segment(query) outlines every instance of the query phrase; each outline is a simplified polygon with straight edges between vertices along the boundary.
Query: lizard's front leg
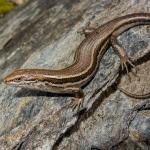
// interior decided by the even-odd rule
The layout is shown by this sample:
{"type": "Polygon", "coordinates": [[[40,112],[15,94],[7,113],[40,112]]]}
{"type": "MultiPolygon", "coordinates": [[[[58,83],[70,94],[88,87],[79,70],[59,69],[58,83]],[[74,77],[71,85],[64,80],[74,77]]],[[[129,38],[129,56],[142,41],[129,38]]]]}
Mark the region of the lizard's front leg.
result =
{"type": "Polygon", "coordinates": [[[71,91],[71,93],[73,96],[71,103],[70,102],[69,106],[72,107],[73,111],[75,109],[79,110],[83,105],[84,99],[84,94],[83,90],[79,87],[80,88],[76,87],[78,88],[71,88],[72,93],[71,91]]]}
{"type": "Polygon", "coordinates": [[[132,58],[128,56],[126,51],[119,43],[117,39],[117,36],[121,33],[123,32],[123,28],[121,28],[117,30],[112,33],[111,38],[111,44],[113,49],[116,50],[119,55],[121,64],[122,70],[126,69],[128,75],[129,70],[128,69],[127,63],[128,64],[135,68],[135,66],[132,62],[131,59],[132,58]]]}

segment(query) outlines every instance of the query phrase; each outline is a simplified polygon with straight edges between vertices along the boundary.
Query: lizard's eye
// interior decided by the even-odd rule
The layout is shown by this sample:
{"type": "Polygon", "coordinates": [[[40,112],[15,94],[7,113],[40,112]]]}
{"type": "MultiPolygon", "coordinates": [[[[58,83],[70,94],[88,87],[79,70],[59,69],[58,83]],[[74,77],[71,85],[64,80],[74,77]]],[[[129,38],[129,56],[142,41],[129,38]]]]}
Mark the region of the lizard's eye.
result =
{"type": "Polygon", "coordinates": [[[22,78],[17,78],[16,81],[20,81],[21,79],[22,78]]]}

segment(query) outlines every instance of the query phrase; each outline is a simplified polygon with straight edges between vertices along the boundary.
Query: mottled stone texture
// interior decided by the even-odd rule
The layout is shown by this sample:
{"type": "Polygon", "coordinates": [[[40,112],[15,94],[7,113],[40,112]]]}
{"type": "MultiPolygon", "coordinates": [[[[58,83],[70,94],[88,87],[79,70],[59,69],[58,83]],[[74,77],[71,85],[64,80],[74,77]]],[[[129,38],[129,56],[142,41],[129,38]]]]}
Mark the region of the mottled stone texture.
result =
{"type": "Polygon", "coordinates": [[[101,61],[98,72],[94,78],[84,89],[86,95],[84,105],[85,109],[75,116],[71,109],[66,106],[71,102],[71,97],[67,95],[60,95],[26,89],[22,89],[14,87],[7,86],[1,81],[4,77],[16,68],[37,68],[58,69],[66,67],[72,63],[75,50],[85,37],[78,32],[87,26],[89,21],[92,25],[97,23],[100,25],[114,18],[131,13],[140,12],[150,12],[150,2],[145,0],[53,0],[32,0],[20,7],[0,20],[0,112],[0,150],[9,150],[13,149],[26,150],[48,150],[53,149],[64,150],[87,150],[94,149],[131,150],[150,149],[150,99],[142,100],[131,98],[122,93],[115,87],[117,83],[123,88],[133,93],[147,93],[150,89],[150,30],[149,26],[136,27],[126,32],[119,37],[120,42],[126,49],[129,55],[133,57],[136,65],[138,69],[137,73],[138,77],[130,72],[131,81],[129,81],[127,75],[119,70],[120,63],[118,57],[110,47],[101,61]],[[95,90],[101,88],[98,94],[92,98],[90,98],[95,90]]]}

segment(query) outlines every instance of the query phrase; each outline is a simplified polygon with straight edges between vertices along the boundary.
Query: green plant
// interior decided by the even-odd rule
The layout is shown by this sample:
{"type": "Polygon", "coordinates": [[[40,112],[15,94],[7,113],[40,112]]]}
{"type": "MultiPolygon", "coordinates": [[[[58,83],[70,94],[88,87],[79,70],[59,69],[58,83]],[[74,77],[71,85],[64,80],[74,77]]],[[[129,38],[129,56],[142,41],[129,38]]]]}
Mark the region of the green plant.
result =
{"type": "Polygon", "coordinates": [[[15,5],[7,0],[0,0],[0,15],[3,15],[9,12],[13,9],[14,9],[15,5]]]}

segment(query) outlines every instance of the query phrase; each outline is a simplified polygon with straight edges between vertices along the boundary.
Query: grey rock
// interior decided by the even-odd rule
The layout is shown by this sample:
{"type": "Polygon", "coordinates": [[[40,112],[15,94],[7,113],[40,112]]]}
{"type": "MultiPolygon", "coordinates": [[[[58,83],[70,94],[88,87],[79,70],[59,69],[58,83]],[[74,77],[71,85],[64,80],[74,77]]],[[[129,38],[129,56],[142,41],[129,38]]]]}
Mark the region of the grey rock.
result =
{"type": "Polygon", "coordinates": [[[131,82],[128,81],[127,75],[119,70],[120,63],[118,57],[110,47],[102,59],[98,72],[94,78],[84,89],[85,94],[84,109],[79,113],[73,112],[71,108],[67,106],[71,101],[71,97],[67,95],[65,96],[32,90],[6,86],[3,82],[3,78],[13,70],[19,68],[35,68],[58,69],[67,67],[72,63],[75,50],[85,37],[81,34],[77,32],[86,27],[89,21],[93,24],[97,23],[100,25],[114,18],[136,12],[149,12],[150,5],[149,1],[108,0],[94,0],[90,1],[86,0],[82,1],[66,0],[59,1],[55,0],[51,1],[45,0],[33,0],[15,10],[0,20],[0,114],[0,150],[9,150],[13,149],[28,150],[39,149],[43,150],[56,149],[60,149],[83,150],[95,148],[100,149],[149,149],[149,121],[150,117],[149,112],[149,100],[136,100],[127,96],[116,89],[116,81],[122,87],[133,93],[147,92],[150,91],[150,59],[150,39],[148,26],[135,27],[124,33],[118,38],[120,42],[125,48],[130,56],[133,56],[138,69],[138,74],[141,81],[130,72],[131,82]],[[95,90],[101,89],[95,96],[91,98],[95,90]]]}

